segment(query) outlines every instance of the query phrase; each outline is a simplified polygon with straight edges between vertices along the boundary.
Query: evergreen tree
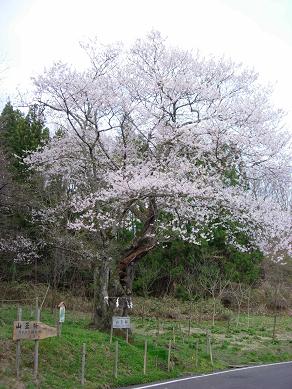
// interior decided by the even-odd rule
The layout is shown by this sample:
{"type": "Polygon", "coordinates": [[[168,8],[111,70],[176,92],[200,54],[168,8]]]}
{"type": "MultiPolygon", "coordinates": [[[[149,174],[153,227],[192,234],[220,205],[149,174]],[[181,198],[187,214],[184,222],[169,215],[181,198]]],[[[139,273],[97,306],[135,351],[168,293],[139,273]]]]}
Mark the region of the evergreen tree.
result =
{"type": "Polygon", "coordinates": [[[0,137],[10,162],[10,166],[13,170],[13,172],[17,178],[22,178],[26,175],[27,171],[26,165],[24,164],[23,159],[29,152],[34,151],[40,146],[46,143],[49,138],[49,131],[45,126],[43,113],[39,106],[35,105],[29,108],[27,115],[25,115],[19,110],[13,108],[12,104],[8,101],[2,112],[0,119],[0,137]]]}

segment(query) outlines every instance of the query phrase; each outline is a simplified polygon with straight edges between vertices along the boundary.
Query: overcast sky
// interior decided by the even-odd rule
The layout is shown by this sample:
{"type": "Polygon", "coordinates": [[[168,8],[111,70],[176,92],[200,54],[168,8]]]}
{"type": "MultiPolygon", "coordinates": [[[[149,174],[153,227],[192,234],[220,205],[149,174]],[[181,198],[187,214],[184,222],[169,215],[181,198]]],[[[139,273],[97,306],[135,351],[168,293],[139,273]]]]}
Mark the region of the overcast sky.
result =
{"type": "Polygon", "coordinates": [[[8,96],[14,101],[16,89],[24,89],[29,87],[30,77],[42,72],[43,68],[60,59],[78,64],[80,57],[78,42],[92,36],[97,36],[101,42],[107,43],[119,40],[128,43],[144,35],[153,28],[161,31],[163,35],[168,36],[170,43],[191,49],[199,49],[203,52],[218,55],[224,55],[255,69],[260,73],[263,82],[274,85],[274,102],[288,112],[287,125],[292,129],[292,0],[116,0],[0,0],[0,68],[7,68],[1,75],[0,99],[3,106],[8,96]]]}

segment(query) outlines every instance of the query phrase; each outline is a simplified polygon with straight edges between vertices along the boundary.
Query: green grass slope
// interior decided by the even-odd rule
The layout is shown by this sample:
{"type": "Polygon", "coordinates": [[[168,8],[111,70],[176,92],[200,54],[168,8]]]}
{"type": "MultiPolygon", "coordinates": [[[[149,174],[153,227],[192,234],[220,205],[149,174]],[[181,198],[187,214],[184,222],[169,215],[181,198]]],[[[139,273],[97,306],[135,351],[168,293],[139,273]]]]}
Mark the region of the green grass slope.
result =
{"type": "MultiPolygon", "coordinates": [[[[210,322],[192,323],[190,335],[187,320],[172,320],[149,318],[132,318],[134,329],[128,345],[122,336],[115,336],[111,345],[109,333],[104,333],[90,328],[90,318],[88,314],[67,311],[61,336],[40,340],[39,353],[39,375],[38,382],[34,382],[32,374],[34,341],[21,341],[21,376],[19,382],[15,378],[15,354],[16,344],[12,339],[12,324],[16,317],[16,307],[3,305],[0,309],[0,388],[30,389],[34,388],[49,389],[71,389],[80,388],[81,356],[83,342],[87,347],[84,389],[110,388],[154,381],[191,374],[195,374],[227,368],[231,365],[254,364],[292,360],[292,318],[282,316],[278,318],[276,341],[272,339],[273,318],[266,316],[252,316],[247,329],[247,318],[243,315],[238,327],[232,321],[230,325],[222,321],[212,327],[210,322]],[[115,342],[119,341],[118,379],[113,377],[115,342]],[[143,375],[144,343],[146,338],[148,343],[147,364],[147,373],[143,375]],[[167,370],[168,348],[170,339],[172,341],[171,356],[171,370],[167,370]],[[209,347],[207,347],[206,334],[208,328],[210,334],[213,362],[212,366],[209,347]],[[198,344],[198,354],[196,354],[196,344],[198,344]]],[[[44,309],[40,321],[53,326],[57,318],[44,309]]],[[[29,307],[23,307],[23,320],[33,320],[33,314],[29,307]]]]}

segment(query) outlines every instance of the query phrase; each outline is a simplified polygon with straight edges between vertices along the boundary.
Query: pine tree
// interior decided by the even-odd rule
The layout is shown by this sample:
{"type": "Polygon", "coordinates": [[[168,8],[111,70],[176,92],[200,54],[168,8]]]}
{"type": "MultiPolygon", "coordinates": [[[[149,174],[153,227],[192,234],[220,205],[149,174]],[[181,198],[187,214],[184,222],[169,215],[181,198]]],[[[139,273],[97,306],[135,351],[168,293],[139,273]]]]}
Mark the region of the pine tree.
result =
{"type": "Polygon", "coordinates": [[[12,104],[8,101],[2,112],[0,119],[0,141],[3,145],[9,160],[13,172],[16,178],[24,178],[27,173],[27,168],[23,161],[24,157],[31,152],[36,150],[40,146],[46,143],[49,138],[49,131],[45,126],[43,113],[39,106],[35,105],[30,108],[27,115],[25,115],[17,109],[13,108],[12,104]]]}

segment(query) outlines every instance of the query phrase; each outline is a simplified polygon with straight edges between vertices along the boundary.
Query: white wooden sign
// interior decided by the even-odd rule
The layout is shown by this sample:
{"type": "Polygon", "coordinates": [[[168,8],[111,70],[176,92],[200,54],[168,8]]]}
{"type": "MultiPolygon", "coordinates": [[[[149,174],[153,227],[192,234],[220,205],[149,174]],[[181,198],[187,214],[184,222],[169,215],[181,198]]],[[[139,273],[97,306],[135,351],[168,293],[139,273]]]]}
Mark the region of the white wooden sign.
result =
{"type": "Polygon", "coordinates": [[[23,339],[38,340],[45,339],[45,338],[57,336],[57,328],[49,326],[43,323],[35,321],[14,321],[13,332],[13,340],[19,340],[23,339]]]}
{"type": "Polygon", "coordinates": [[[113,316],[112,319],[112,328],[131,328],[130,319],[130,317],[123,317],[113,316]]]}
{"type": "Polygon", "coordinates": [[[60,307],[59,312],[59,323],[64,323],[65,321],[65,307],[64,305],[60,307]]]}

